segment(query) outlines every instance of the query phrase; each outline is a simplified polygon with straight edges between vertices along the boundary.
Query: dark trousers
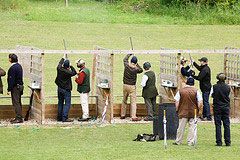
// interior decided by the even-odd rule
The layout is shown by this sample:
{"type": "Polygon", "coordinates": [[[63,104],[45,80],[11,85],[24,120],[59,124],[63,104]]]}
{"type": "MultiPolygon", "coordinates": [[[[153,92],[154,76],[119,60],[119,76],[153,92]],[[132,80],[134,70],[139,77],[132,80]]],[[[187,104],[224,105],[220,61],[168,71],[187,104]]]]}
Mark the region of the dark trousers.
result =
{"type": "MultiPolygon", "coordinates": [[[[230,122],[229,115],[230,109],[228,108],[218,108],[216,109],[214,108],[214,117],[216,133],[216,143],[218,144],[222,144],[222,137],[221,126],[223,121],[224,131],[224,136],[225,142],[226,144],[230,144],[231,143],[230,136],[230,122]]],[[[216,106],[215,107],[219,107],[217,106],[216,106]]]]}
{"type": "Polygon", "coordinates": [[[148,117],[151,118],[153,118],[156,114],[155,115],[156,109],[156,97],[152,97],[154,98],[144,98],[145,104],[147,108],[148,117]]]}
{"type": "Polygon", "coordinates": [[[206,118],[211,118],[210,108],[209,99],[210,92],[202,92],[203,102],[203,118],[208,117],[206,118]]]}
{"type": "Polygon", "coordinates": [[[13,87],[13,88],[11,92],[11,94],[12,104],[15,110],[16,118],[17,119],[23,120],[22,119],[22,109],[21,96],[23,93],[23,86],[21,85],[20,85],[13,87]]]}
{"type": "Polygon", "coordinates": [[[68,119],[68,115],[71,104],[71,91],[63,89],[59,87],[58,88],[58,114],[57,119],[60,121],[66,121],[64,120],[68,119]],[[65,105],[64,103],[65,101],[65,105]]]}

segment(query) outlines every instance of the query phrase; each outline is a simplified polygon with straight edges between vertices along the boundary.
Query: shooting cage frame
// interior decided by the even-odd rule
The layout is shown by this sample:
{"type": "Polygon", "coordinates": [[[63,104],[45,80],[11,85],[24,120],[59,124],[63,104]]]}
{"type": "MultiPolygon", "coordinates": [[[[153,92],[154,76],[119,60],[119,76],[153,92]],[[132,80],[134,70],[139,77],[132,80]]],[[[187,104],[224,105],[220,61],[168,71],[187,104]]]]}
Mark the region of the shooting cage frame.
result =
{"type": "MultiPolygon", "coordinates": [[[[159,55],[160,72],[155,75],[159,75],[157,83],[160,83],[159,88],[159,104],[164,103],[173,103],[174,101],[173,97],[182,86],[186,79],[181,75],[180,68],[180,57],[186,54],[220,54],[224,56],[223,71],[227,76],[227,81],[231,87],[231,117],[240,117],[240,49],[227,48],[220,50],[174,50],[170,49],[150,50],[113,50],[96,47],[92,50],[42,50],[37,48],[21,46],[11,50],[0,49],[0,53],[15,53],[20,57],[19,60],[22,64],[25,70],[25,77],[29,78],[30,82],[36,82],[40,85],[39,89],[35,89],[32,111],[31,112],[31,118],[36,120],[40,124],[44,124],[46,118],[53,118],[56,114],[57,104],[45,104],[45,99],[50,97],[45,97],[44,78],[44,55],[49,54],[93,54],[93,64],[91,82],[93,87],[92,88],[92,97],[96,98],[95,104],[89,106],[90,114],[100,117],[106,104],[106,100],[108,100],[108,104],[106,112],[106,121],[111,123],[114,117],[120,115],[120,104],[114,104],[114,86],[113,79],[114,75],[113,71],[114,63],[114,54],[152,54],[159,55]],[[105,88],[99,86],[100,83],[107,78],[109,87],[105,88]],[[29,64],[29,59],[31,60],[29,64]]],[[[11,118],[4,113],[14,112],[10,105],[0,105],[0,118],[2,119],[11,118]]],[[[69,114],[75,117],[81,113],[80,105],[73,104],[69,114]]],[[[137,114],[142,116],[146,115],[146,109],[144,104],[137,104],[138,106],[137,114]]],[[[4,99],[8,97],[0,97],[4,99]]],[[[23,109],[24,113],[27,109],[23,109]]]]}

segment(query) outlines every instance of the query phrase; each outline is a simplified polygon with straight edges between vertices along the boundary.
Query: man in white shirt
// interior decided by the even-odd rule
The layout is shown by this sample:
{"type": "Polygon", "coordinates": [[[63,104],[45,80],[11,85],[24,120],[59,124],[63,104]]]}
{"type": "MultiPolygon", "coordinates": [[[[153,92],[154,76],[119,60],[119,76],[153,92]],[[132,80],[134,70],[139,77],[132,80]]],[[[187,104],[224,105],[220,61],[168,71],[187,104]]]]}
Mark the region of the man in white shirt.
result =
{"type": "Polygon", "coordinates": [[[154,72],[150,70],[151,66],[152,65],[148,62],[145,62],[143,65],[143,67],[145,71],[144,76],[143,74],[141,85],[143,89],[142,90],[142,97],[144,98],[145,104],[147,108],[148,116],[143,120],[148,121],[152,121],[154,117],[156,114],[156,97],[158,94],[157,89],[155,84],[156,80],[155,74],[154,72]]]}

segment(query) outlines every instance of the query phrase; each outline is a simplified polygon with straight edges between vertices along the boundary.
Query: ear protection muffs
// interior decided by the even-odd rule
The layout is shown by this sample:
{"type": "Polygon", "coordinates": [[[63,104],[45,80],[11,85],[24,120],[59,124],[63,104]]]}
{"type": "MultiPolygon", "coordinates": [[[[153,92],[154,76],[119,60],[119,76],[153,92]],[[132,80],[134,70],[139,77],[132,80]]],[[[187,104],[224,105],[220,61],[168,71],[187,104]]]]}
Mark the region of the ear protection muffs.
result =
{"type": "Polygon", "coordinates": [[[219,80],[226,80],[227,78],[224,73],[220,73],[218,74],[217,74],[216,78],[219,80]]]}

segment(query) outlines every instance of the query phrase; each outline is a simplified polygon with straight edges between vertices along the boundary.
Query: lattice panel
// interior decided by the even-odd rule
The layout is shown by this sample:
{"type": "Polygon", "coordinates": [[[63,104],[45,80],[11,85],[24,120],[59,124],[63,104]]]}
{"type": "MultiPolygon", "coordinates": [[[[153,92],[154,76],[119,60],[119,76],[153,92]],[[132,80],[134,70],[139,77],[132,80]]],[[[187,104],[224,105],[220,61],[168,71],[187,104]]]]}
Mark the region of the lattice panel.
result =
{"type": "Polygon", "coordinates": [[[225,66],[227,78],[230,80],[236,81],[240,82],[240,54],[238,53],[227,53],[225,54],[226,66],[225,66]]]}
{"type": "Polygon", "coordinates": [[[178,68],[177,64],[178,59],[176,54],[166,54],[162,53],[161,55],[160,53],[160,83],[162,83],[162,80],[168,80],[172,82],[175,88],[176,86],[177,88],[178,82],[177,74],[178,72],[178,68]]]}

